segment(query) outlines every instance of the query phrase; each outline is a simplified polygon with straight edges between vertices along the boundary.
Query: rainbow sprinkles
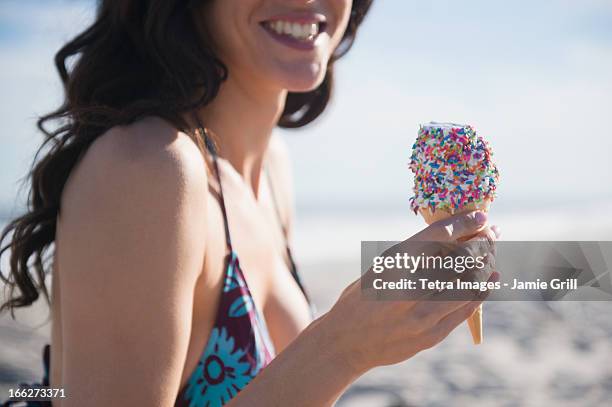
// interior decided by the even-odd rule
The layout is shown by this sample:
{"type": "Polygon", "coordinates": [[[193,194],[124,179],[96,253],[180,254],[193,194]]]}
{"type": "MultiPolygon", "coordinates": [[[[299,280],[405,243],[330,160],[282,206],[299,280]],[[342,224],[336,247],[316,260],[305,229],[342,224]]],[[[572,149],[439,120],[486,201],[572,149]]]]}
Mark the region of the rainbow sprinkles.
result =
{"type": "Polygon", "coordinates": [[[414,195],[411,199],[411,208],[416,214],[421,209],[429,209],[432,213],[439,209],[453,213],[472,203],[477,205],[486,200],[493,201],[499,177],[498,169],[491,159],[492,153],[486,141],[476,133],[472,126],[449,123],[431,123],[420,126],[417,139],[414,145],[410,163],[410,168],[415,175],[414,184],[414,195]]]}

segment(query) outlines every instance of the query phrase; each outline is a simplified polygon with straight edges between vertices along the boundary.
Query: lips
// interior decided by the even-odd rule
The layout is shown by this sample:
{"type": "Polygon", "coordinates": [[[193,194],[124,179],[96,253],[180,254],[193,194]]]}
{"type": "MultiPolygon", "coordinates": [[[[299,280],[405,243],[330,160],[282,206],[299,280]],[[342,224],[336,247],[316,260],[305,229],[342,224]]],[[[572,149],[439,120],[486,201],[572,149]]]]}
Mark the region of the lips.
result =
{"type": "Polygon", "coordinates": [[[301,41],[309,41],[314,39],[319,33],[319,23],[309,23],[303,24],[295,22],[291,22],[286,20],[273,20],[265,22],[266,27],[280,35],[288,36],[301,41]]]}

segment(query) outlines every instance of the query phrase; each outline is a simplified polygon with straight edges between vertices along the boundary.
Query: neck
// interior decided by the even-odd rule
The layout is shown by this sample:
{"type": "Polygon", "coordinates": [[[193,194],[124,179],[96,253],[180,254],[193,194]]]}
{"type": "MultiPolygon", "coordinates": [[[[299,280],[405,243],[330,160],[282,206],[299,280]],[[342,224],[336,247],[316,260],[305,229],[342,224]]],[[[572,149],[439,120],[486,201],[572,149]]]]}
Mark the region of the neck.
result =
{"type": "Polygon", "coordinates": [[[245,86],[231,76],[223,83],[216,98],[199,112],[204,121],[204,125],[216,135],[214,140],[218,148],[219,155],[230,163],[234,168],[252,188],[257,198],[259,188],[260,176],[264,158],[272,132],[282,113],[287,92],[283,90],[261,89],[245,86]]]}

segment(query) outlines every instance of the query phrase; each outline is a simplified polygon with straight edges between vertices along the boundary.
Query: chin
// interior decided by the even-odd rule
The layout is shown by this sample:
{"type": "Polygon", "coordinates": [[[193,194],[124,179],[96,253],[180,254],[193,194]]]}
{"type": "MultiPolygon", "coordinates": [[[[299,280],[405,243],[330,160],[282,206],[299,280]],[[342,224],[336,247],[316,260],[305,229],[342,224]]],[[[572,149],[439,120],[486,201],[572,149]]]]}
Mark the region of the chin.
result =
{"type": "Polygon", "coordinates": [[[283,74],[277,77],[277,82],[280,88],[285,89],[290,92],[308,92],[317,88],[324,80],[326,72],[326,64],[318,63],[313,63],[297,67],[295,66],[291,69],[284,70],[283,74]]]}

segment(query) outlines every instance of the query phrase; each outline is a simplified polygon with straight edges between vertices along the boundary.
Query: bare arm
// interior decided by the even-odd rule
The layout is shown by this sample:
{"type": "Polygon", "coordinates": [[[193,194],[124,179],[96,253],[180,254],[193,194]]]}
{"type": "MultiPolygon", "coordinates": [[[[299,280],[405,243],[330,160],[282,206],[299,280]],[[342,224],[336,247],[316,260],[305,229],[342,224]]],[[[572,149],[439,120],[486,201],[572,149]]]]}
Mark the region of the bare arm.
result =
{"type": "Polygon", "coordinates": [[[115,129],[94,143],[69,182],[65,191],[58,231],[58,255],[60,272],[63,348],[63,383],[68,395],[62,406],[100,406],[123,405],[169,406],[174,404],[185,360],[189,340],[194,286],[203,264],[206,203],[206,170],[199,151],[185,136],[145,125],[145,134],[133,134],[115,129]]]}
{"type": "MultiPolygon", "coordinates": [[[[232,407],[287,406],[331,406],[342,393],[352,382],[371,368],[400,362],[438,344],[454,329],[471,315],[486,297],[487,293],[480,295],[475,293],[471,301],[375,301],[363,299],[359,278],[345,290],[332,309],[314,322],[303,332],[235,398],[228,405],[232,407]]],[[[477,233],[484,239],[495,241],[493,231],[476,221],[471,213],[466,215],[458,215],[430,226],[411,239],[418,240],[454,240],[477,233]]],[[[489,280],[496,281],[499,274],[494,273],[489,280]]]]}
{"type": "Polygon", "coordinates": [[[254,407],[273,406],[331,406],[350,384],[368,369],[359,369],[352,365],[345,349],[340,348],[341,341],[335,337],[336,330],[331,325],[333,318],[326,314],[320,318],[316,320],[303,332],[258,375],[238,396],[231,400],[228,406],[233,407],[250,406],[254,407]]]}

